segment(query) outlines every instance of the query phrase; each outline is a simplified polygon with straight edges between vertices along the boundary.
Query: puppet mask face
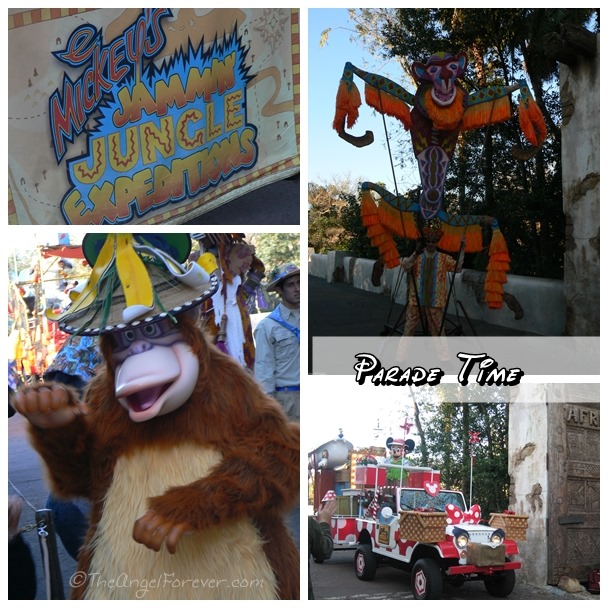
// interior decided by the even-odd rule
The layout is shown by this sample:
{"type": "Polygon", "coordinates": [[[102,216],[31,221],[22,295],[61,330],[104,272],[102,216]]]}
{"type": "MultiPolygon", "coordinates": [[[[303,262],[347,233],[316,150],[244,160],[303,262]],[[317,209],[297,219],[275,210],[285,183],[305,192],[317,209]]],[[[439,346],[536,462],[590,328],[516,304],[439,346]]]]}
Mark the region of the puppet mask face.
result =
{"type": "Polygon", "coordinates": [[[113,345],[113,359],[116,369],[115,379],[116,395],[120,403],[129,413],[130,418],[135,422],[142,422],[171,412],[182,406],[191,395],[198,379],[199,365],[197,358],[185,342],[181,333],[169,320],[165,319],[156,323],[119,332],[112,335],[113,345]]]}
{"type": "Polygon", "coordinates": [[[398,445],[395,445],[391,447],[391,454],[392,458],[398,458],[402,456],[402,447],[398,445]]]}
{"type": "Polygon", "coordinates": [[[467,64],[466,55],[463,53],[459,53],[455,56],[448,54],[439,54],[431,56],[425,64],[414,62],[412,65],[416,79],[422,83],[431,83],[433,87],[431,94],[434,101],[441,106],[448,106],[453,103],[456,96],[456,79],[463,75],[467,64]]]}

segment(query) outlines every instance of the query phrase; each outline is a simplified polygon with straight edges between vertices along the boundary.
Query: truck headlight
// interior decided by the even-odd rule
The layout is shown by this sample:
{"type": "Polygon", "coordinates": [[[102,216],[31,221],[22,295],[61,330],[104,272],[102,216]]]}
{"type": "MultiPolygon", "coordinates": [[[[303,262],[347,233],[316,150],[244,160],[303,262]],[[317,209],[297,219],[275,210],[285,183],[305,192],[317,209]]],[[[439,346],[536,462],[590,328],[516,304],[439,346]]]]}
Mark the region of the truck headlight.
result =
{"type": "Polygon", "coordinates": [[[469,535],[467,531],[456,526],[453,530],[454,541],[458,549],[465,549],[469,542],[469,535]]]}
{"type": "Polygon", "coordinates": [[[490,539],[490,543],[495,546],[501,545],[504,541],[505,537],[505,533],[502,529],[498,528],[491,534],[490,539]]]}

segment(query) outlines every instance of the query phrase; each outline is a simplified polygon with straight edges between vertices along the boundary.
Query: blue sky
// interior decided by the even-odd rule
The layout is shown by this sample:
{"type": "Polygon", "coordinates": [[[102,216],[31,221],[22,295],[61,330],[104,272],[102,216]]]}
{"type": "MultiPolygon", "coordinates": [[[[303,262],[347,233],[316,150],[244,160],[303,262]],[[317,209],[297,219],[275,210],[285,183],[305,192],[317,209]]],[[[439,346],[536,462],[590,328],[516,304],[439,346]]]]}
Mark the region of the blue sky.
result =
{"type": "MultiPolygon", "coordinates": [[[[374,132],[375,142],[364,148],[357,148],[339,138],[332,125],[335,108],[335,99],[340,78],[346,61],[369,71],[382,74],[403,84],[402,70],[396,61],[381,63],[350,39],[353,34],[346,8],[338,9],[309,9],[308,14],[308,148],[308,180],[320,183],[328,182],[348,176],[355,181],[385,182],[391,191],[395,190],[394,183],[381,115],[376,115],[363,101],[358,122],[349,132],[355,135],[363,135],[367,129],[374,132]],[[328,27],[332,28],[328,42],[322,49],[319,44],[322,32],[328,27]]],[[[395,167],[399,192],[419,183],[417,169],[405,171],[395,167]]],[[[355,76],[355,81],[363,97],[364,83],[355,76]]],[[[388,129],[397,125],[397,121],[387,117],[388,129]]],[[[409,134],[406,138],[409,153],[413,159],[409,134]]],[[[397,150],[392,150],[394,158],[397,150]]]]}

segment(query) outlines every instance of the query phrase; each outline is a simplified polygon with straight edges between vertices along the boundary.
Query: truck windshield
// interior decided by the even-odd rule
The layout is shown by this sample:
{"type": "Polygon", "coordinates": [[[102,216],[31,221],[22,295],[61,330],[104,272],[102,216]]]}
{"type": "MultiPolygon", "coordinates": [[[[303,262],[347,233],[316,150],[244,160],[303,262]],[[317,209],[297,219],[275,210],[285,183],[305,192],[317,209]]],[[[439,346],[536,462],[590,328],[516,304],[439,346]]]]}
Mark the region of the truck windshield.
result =
{"type": "Polygon", "coordinates": [[[466,510],[466,508],[462,494],[458,492],[441,491],[434,497],[428,494],[426,491],[417,489],[402,489],[400,495],[400,509],[406,511],[417,510],[427,510],[437,512],[441,512],[445,510],[447,504],[454,504],[462,510],[466,510]]]}

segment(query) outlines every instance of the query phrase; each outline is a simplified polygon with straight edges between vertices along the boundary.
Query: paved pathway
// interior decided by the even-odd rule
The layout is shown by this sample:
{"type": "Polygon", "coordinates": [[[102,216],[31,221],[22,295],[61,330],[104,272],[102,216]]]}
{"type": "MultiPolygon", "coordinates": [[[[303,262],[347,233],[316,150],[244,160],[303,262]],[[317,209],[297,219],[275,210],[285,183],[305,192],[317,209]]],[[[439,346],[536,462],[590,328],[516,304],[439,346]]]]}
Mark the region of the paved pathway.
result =
{"type": "MultiPolygon", "coordinates": [[[[312,369],[312,337],[348,337],[353,336],[374,337],[384,335],[400,335],[404,320],[404,306],[396,303],[387,295],[369,292],[344,283],[328,283],[324,278],[308,275],[309,374],[312,369]]],[[[445,326],[447,335],[480,336],[530,335],[521,332],[475,320],[469,321],[464,314],[457,317],[447,314],[445,326]]]]}

